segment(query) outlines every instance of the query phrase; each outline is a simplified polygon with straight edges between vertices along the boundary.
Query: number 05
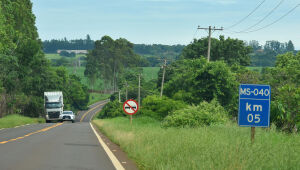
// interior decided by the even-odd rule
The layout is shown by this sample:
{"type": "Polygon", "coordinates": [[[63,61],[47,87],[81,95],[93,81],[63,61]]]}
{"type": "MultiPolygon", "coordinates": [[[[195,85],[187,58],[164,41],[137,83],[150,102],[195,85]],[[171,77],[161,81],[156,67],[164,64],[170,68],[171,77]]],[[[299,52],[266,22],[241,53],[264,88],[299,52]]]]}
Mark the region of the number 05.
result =
{"type": "MultiPolygon", "coordinates": [[[[255,123],[259,123],[260,121],[260,115],[259,114],[255,114],[254,121],[255,123]]],[[[248,114],[248,117],[247,118],[248,122],[253,122],[253,115],[252,114],[248,114]]]]}

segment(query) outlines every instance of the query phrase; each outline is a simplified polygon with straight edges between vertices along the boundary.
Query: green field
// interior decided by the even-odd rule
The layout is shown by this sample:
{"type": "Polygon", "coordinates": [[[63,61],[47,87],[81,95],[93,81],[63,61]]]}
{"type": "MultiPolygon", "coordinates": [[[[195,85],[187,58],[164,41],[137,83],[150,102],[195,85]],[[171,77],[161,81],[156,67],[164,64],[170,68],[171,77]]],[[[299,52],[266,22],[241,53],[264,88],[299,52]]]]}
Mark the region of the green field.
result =
{"type": "MultiPolygon", "coordinates": [[[[56,54],[51,54],[47,53],[46,52],[45,57],[50,60],[55,59],[59,59],[62,57],[60,55],[55,53],[56,54]]],[[[74,57],[69,57],[70,59],[74,59],[80,57],[86,57],[86,55],[84,54],[76,54],[76,57],[72,58],[74,57]]]]}
{"type": "Polygon", "coordinates": [[[12,114],[14,115],[9,115],[2,118],[0,118],[0,129],[3,128],[10,128],[22,125],[29,124],[40,123],[44,123],[45,121],[45,119],[43,118],[33,118],[21,116],[22,115],[12,114]]]}
{"type": "MultiPolygon", "coordinates": [[[[103,90],[104,88],[103,81],[100,79],[96,80],[94,87],[89,82],[88,78],[84,76],[84,74],[85,66],[78,67],[66,66],[65,67],[69,74],[74,74],[81,78],[81,82],[86,85],[89,89],[98,90],[103,90]]],[[[157,79],[158,75],[158,71],[161,69],[158,67],[143,67],[143,75],[145,80],[148,81],[153,79],[157,79]]],[[[51,60],[54,59],[59,59],[62,57],[58,54],[45,54],[47,59],[51,60]]],[[[69,58],[71,57],[67,58],[69,61],[69,63],[73,63],[72,62],[75,58],[69,58]]],[[[76,58],[81,57],[85,57],[84,55],[80,54],[75,56],[77,57],[76,58]]]]}
{"type": "Polygon", "coordinates": [[[129,118],[120,118],[97,120],[93,121],[99,128],[103,132],[114,142],[118,144],[124,151],[128,153],[129,157],[136,161],[141,169],[166,169],[179,170],[186,169],[190,170],[207,169],[250,169],[259,169],[263,170],[268,169],[299,169],[300,165],[300,135],[292,134],[287,134],[276,132],[274,128],[268,129],[256,128],[256,137],[253,145],[250,141],[250,127],[239,127],[235,124],[221,125],[217,125],[208,127],[192,128],[169,128],[167,129],[161,128],[160,123],[149,118],[140,117],[133,120],[133,125],[130,127],[129,118]]]}
{"type": "MultiPolygon", "coordinates": [[[[267,68],[265,67],[247,67],[248,69],[252,71],[256,71],[261,72],[263,68],[267,68]]],[[[271,68],[273,67],[268,67],[271,68]]]]}
{"type": "Polygon", "coordinates": [[[154,79],[157,79],[158,77],[158,73],[160,69],[160,67],[143,67],[143,76],[146,82],[147,81],[154,79]]]}
{"type": "Polygon", "coordinates": [[[81,66],[82,67],[65,67],[69,73],[70,74],[74,74],[78,76],[79,77],[80,77],[82,83],[86,85],[89,88],[87,89],[99,90],[103,90],[103,81],[101,79],[97,79],[95,84],[94,87],[89,82],[88,78],[84,76],[84,73],[85,67],[81,66]]]}

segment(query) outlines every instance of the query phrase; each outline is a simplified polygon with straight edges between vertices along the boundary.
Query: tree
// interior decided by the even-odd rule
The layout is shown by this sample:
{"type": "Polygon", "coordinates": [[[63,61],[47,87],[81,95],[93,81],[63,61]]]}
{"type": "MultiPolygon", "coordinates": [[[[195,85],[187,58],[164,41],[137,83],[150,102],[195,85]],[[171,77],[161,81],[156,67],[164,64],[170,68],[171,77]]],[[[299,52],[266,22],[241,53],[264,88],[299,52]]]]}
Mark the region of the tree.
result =
{"type": "Polygon", "coordinates": [[[74,80],[72,78],[73,85],[79,88],[79,91],[74,90],[70,94],[66,89],[70,88],[66,82],[70,82],[70,79],[66,73],[60,69],[56,70],[51,69],[50,64],[47,59],[46,59],[42,50],[42,44],[38,36],[37,29],[35,26],[35,17],[32,12],[32,3],[28,0],[20,0],[16,1],[6,0],[0,0],[0,57],[0,86],[1,90],[0,105],[0,113],[17,113],[29,116],[40,116],[43,111],[43,92],[49,90],[61,90],[65,92],[66,102],[70,104],[71,107],[83,108],[83,104],[86,106],[87,102],[82,102],[82,99],[78,99],[73,93],[79,93],[84,94],[85,98],[87,93],[78,79],[74,80]],[[81,102],[71,102],[79,100],[81,102]]]}
{"type": "Polygon", "coordinates": [[[253,40],[249,41],[249,46],[251,46],[254,52],[255,51],[263,49],[262,48],[262,47],[257,40],[253,40]]]}
{"type": "MultiPolygon", "coordinates": [[[[211,45],[211,61],[223,60],[224,61],[230,65],[238,64],[241,65],[246,66],[250,65],[250,55],[249,55],[252,50],[251,46],[246,46],[245,42],[241,40],[228,38],[226,39],[225,40],[224,36],[220,36],[219,39],[212,38],[211,45]]],[[[190,44],[184,48],[182,54],[182,58],[188,59],[192,59],[199,58],[202,56],[206,56],[207,54],[207,49],[208,39],[206,38],[201,38],[203,39],[196,40],[196,39],[190,44]]]]}
{"type": "Polygon", "coordinates": [[[175,99],[184,101],[190,104],[198,104],[203,101],[209,102],[214,99],[217,99],[220,104],[228,109],[233,110],[235,106],[237,97],[238,82],[237,82],[234,74],[226,64],[222,61],[212,62],[208,63],[206,59],[202,57],[198,59],[183,60],[182,63],[177,66],[177,68],[171,69],[175,72],[170,76],[170,80],[166,83],[164,91],[167,96],[175,99]]]}
{"type": "Polygon", "coordinates": [[[286,47],[286,51],[289,52],[294,52],[295,50],[294,46],[291,40],[289,40],[286,47]]]}
{"type": "Polygon", "coordinates": [[[85,71],[85,75],[89,77],[93,77],[93,73],[100,77],[113,86],[113,91],[117,90],[116,87],[118,81],[119,75],[124,69],[124,68],[133,67],[137,66],[140,62],[140,56],[139,56],[133,52],[133,44],[126,40],[122,38],[115,40],[108,36],[103,36],[101,39],[95,42],[95,47],[87,56],[87,63],[85,71]]]}
{"type": "Polygon", "coordinates": [[[271,85],[272,89],[272,93],[271,97],[273,102],[271,108],[271,119],[276,125],[278,127],[289,132],[295,131],[295,128],[300,130],[300,102],[299,104],[300,98],[300,53],[296,54],[296,55],[290,52],[289,53],[278,55],[277,58],[276,64],[274,68],[269,68],[264,70],[262,77],[262,81],[267,84],[267,83],[271,85]]]}

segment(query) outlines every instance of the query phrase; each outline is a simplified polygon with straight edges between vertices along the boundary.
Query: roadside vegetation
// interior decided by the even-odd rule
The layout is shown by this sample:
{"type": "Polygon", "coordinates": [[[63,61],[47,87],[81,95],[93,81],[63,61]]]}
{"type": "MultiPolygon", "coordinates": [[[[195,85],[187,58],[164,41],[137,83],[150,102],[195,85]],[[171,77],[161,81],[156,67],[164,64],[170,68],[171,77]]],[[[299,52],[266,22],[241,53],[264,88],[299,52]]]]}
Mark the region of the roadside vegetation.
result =
{"type": "Polygon", "coordinates": [[[0,73],[0,118],[6,115],[18,113],[16,114],[32,117],[39,117],[43,115],[44,105],[43,93],[46,91],[62,91],[64,95],[64,104],[66,109],[78,110],[79,109],[86,109],[89,99],[88,88],[80,82],[80,78],[74,75],[70,75],[64,67],[51,67],[51,62],[45,57],[35,24],[35,17],[32,11],[32,4],[30,0],[16,1],[2,0],[0,3],[0,73]]]}
{"type": "Polygon", "coordinates": [[[206,60],[208,38],[196,39],[186,46],[178,45],[171,46],[159,45],[136,45],[123,38],[113,39],[107,35],[96,41],[91,40],[88,35],[85,39],[70,41],[66,39],[45,41],[43,50],[35,24],[35,17],[32,13],[32,4],[29,0],[17,1],[1,0],[0,6],[0,117],[5,116],[0,123],[9,127],[25,124],[25,120],[29,122],[37,122],[41,120],[23,117],[43,117],[43,91],[62,91],[64,95],[64,108],[68,110],[79,110],[86,109],[89,104],[107,97],[107,95],[89,94],[89,92],[105,91],[113,94],[109,95],[110,101],[96,117],[102,119],[94,121],[104,133],[121,146],[143,169],[298,169],[300,160],[299,153],[300,109],[300,53],[296,54],[292,42],[282,44],[276,41],[270,41],[263,47],[253,41],[248,44],[242,40],[222,37],[212,38],[210,63],[206,60]],[[251,146],[249,136],[249,128],[243,128],[237,127],[238,99],[238,84],[269,84],[271,88],[271,121],[272,127],[268,129],[257,128],[256,140],[251,146]],[[140,108],[131,127],[122,109],[122,103],[127,99],[138,99],[139,79],[140,81],[140,108]],[[79,57],[72,53],[64,52],[57,56],[57,54],[45,55],[44,50],[54,54],[57,49],[57,44],[64,49],[89,50],[86,57],[79,57]],[[163,73],[164,77],[163,95],[160,96],[163,73]],[[249,66],[273,66],[266,68],[249,68],[249,66]],[[166,67],[161,65],[164,59],[168,59],[166,67]],[[148,66],[155,68],[144,68],[148,66]],[[10,115],[16,113],[20,115],[10,115]]]}
{"type": "Polygon", "coordinates": [[[13,114],[4,117],[0,119],[0,129],[5,128],[10,128],[22,125],[28,124],[41,123],[45,123],[45,119],[43,118],[32,118],[23,116],[21,115],[13,114]]]}
{"type": "Polygon", "coordinates": [[[174,170],[189,169],[231,169],[297,169],[300,165],[299,156],[300,158],[300,136],[295,134],[288,134],[277,132],[275,125],[268,129],[257,128],[255,142],[251,145],[250,136],[250,128],[241,128],[232,123],[220,124],[216,124],[209,126],[203,126],[195,128],[162,128],[160,122],[154,119],[145,117],[134,118],[131,126],[128,118],[124,117],[117,117],[119,118],[95,120],[93,121],[100,129],[107,136],[114,142],[118,144],[132,159],[136,161],[140,169],[170,169],[174,170]]]}
{"type": "Polygon", "coordinates": [[[119,102],[118,93],[114,93],[110,98],[111,100],[97,116],[100,120],[93,120],[100,130],[123,148],[139,165],[143,169],[298,169],[300,160],[299,140],[300,122],[300,53],[296,54],[289,52],[277,56],[275,67],[264,68],[260,70],[247,68],[250,64],[252,48],[240,40],[221,37],[213,40],[212,57],[209,63],[205,57],[207,48],[207,38],[196,40],[184,48],[179,59],[166,66],[165,73],[163,96],[160,96],[161,85],[163,74],[163,68],[159,69],[157,80],[145,81],[144,75],[141,76],[141,101],[139,111],[134,117],[132,127],[128,118],[123,112],[121,103],[127,99],[125,93],[127,88],[128,99],[138,99],[138,80],[139,74],[143,73],[141,68],[131,69],[124,69],[123,74],[119,75],[117,87],[121,92],[121,102],[119,102]],[[272,87],[271,100],[271,128],[257,128],[255,142],[251,145],[250,134],[250,128],[237,126],[238,102],[238,84],[268,84],[272,87]]]}

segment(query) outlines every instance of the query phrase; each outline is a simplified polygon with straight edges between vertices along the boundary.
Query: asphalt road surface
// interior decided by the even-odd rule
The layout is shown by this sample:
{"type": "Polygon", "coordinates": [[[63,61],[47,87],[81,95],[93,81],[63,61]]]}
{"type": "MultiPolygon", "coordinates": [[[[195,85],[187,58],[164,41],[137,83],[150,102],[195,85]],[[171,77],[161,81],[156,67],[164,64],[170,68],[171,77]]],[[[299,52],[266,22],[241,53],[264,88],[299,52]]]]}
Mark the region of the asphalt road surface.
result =
{"type": "Polygon", "coordinates": [[[0,170],[79,170],[97,170],[101,169],[106,170],[117,169],[112,160],[106,152],[104,147],[100,143],[89,122],[94,114],[102,108],[106,101],[102,101],[92,105],[88,111],[78,113],[75,123],[68,122],[58,123],[39,124],[27,125],[15,128],[4,129],[0,130],[0,170]]]}

